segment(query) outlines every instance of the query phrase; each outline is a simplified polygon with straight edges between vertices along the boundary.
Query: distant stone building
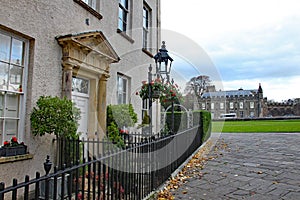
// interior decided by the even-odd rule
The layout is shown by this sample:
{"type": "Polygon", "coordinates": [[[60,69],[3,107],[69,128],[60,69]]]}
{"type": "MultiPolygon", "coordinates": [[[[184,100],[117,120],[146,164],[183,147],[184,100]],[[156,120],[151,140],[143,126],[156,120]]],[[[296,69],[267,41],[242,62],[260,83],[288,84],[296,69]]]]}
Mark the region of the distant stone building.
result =
{"type": "Polygon", "coordinates": [[[300,116],[300,98],[296,98],[298,99],[290,99],[286,101],[280,102],[276,102],[268,101],[267,106],[268,117],[269,116],[275,117],[282,116],[300,116]]]}
{"type": "Polygon", "coordinates": [[[213,119],[217,119],[222,118],[227,114],[231,114],[232,117],[241,118],[250,118],[263,117],[267,115],[267,98],[263,98],[263,91],[260,83],[258,89],[246,90],[242,89],[225,91],[216,91],[214,86],[209,86],[206,91],[206,92],[202,94],[201,98],[199,100],[199,109],[204,110],[211,112],[213,119]]]}

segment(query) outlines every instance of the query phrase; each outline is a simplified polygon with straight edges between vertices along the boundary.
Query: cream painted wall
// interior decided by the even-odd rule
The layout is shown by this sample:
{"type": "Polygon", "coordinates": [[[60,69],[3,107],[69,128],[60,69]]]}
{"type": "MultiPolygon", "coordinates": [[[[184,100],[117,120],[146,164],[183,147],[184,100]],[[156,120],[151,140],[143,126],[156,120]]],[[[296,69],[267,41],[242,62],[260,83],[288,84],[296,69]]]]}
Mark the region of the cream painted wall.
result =
{"type": "MultiPolygon", "coordinates": [[[[140,112],[141,103],[134,95],[136,89],[141,85],[141,81],[147,78],[148,67],[150,63],[154,64],[153,59],[142,51],[142,15],[143,1],[130,0],[131,4],[131,13],[132,29],[128,34],[134,42],[131,42],[117,32],[118,18],[118,1],[99,0],[100,13],[104,18],[100,20],[94,16],[72,0],[38,0],[20,0],[16,1],[8,0],[1,0],[0,15],[0,23],[1,27],[14,32],[29,39],[31,47],[28,74],[28,78],[25,121],[24,132],[24,141],[28,146],[29,152],[34,155],[33,159],[25,161],[20,161],[12,163],[0,164],[0,179],[10,185],[13,176],[23,181],[25,173],[33,177],[36,171],[40,171],[43,175],[43,163],[48,153],[54,160],[55,145],[52,141],[52,136],[38,137],[32,137],[30,130],[30,126],[29,115],[39,96],[44,95],[61,96],[62,86],[62,68],[61,64],[62,52],[61,48],[55,38],[57,36],[98,30],[103,32],[121,59],[119,63],[111,65],[110,70],[110,77],[108,81],[107,94],[107,104],[116,103],[115,89],[117,72],[122,73],[131,78],[131,87],[130,89],[135,109],[140,112]],[[24,170],[24,165],[30,166],[24,170]],[[89,25],[85,24],[88,19],[89,25]]],[[[152,9],[152,26],[160,26],[160,19],[156,19],[157,14],[160,10],[155,7],[160,4],[160,0],[144,0],[152,9]]],[[[152,53],[155,54],[160,45],[160,35],[155,28],[152,32],[152,46],[154,49],[152,53]]]]}

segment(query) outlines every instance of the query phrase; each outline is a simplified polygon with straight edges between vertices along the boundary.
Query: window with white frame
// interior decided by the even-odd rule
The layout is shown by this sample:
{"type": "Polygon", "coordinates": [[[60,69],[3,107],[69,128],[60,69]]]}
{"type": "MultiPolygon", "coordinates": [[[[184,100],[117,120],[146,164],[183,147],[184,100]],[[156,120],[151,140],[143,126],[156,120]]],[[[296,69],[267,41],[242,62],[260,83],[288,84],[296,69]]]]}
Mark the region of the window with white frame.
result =
{"type": "Polygon", "coordinates": [[[224,109],[224,103],[222,102],[220,102],[220,109],[224,109]]]}
{"type": "Polygon", "coordinates": [[[9,33],[0,29],[0,144],[1,146],[5,140],[10,140],[12,136],[16,136],[18,139],[22,139],[22,132],[24,124],[24,112],[25,106],[24,91],[26,80],[27,63],[28,61],[29,41],[25,39],[9,33]]]}
{"type": "Polygon", "coordinates": [[[250,109],[253,109],[254,107],[254,102],[250,102],[250,109]]]}
{"type": "Polygon", "coordinates": [[[143,120],[145,116],[148,115],[149,103],[149,99],[143,99],[142,102],[142,118],[143,120]]]}
{"type": "Polygon", "coordinates": [[[129,9],[128,0],[119,0],[119,10],[118,25],[118,29],[122,32],[126,32],[128,28],[128,21],[129,9]]]}
{"type": "Polygon", "coordinates": [[[151,8],[150,10],[149,6],[145,5],[143,7],[143,49],[147,49],[150,45],[149,44],[150,40],[149,42],[150,36],[150,31],[149,29],[151,21],[151,8]]]}
{"type": "Polygon", "coordinates": [[[118,104],[126,104],[127,102],[128,86],[128,78],[120,74],[118,74],[117,79],[117,98],[118,104]]]}
{"type": "Polygon", "coordinates": [[[205,103],[202,103],[202,108],[204,111],[205,107],[205,103]]]}
{"type": "Polygon", "coordinates": [[[234,103],[232,102],[229,103],[230,109],[234,109],[234,103]]]}
{"type": "Polygon", "coordinates": [[[89,6],[96,10],[96,2],[98,1],[94,0],[81,0],[89,6]]]}
{"type": "Polygon", "coordinates": [[[211,103],[211,108],[213,111],[214,107],[214,103],[211,103]]]}
{"type": "Polygon", "coordinates": [[[243,102],[239,102],[239,108],[242,109],[243,109],[243,102]]]}

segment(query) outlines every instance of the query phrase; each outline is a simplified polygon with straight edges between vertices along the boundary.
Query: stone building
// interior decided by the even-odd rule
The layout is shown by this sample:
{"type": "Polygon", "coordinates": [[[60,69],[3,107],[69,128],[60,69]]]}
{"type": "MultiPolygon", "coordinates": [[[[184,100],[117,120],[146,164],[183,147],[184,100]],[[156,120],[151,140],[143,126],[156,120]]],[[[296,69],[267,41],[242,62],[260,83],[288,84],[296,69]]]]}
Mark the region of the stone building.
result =
{"type": "Polygon", "coordinates": [[[279,117],[283,116],[287,117],[300,116],[300,99],[298,98],[294,99],[290,99],[282,102],[278,102],[268,101],[267,106],[267,112],[269,117],[279,117]]]}
{"type": "Polygon", "coordinates": [[[33,137],[31,133],[29,115],[37,100],[41,96],[65,96],[74,101],[81,110],[81,117],[79,131],[90,137],[102,137],[106,131],[106,104],[112,104],[133,103],[135,109],[139,114],[142,109],[142,102],[138,99],[134,99],[132,94],[140,87],[143,80],[147,80],[148,65],[153,62],[153,56],[158,50],[160,46],[160,0],[145,0],[141,1],[127,0],[112,1],[100,0],[20,0],[16,1],[8,0],[1,0],[0,15],[0,85],[0,114],[0,144],[14,136],[27,145],[30,155],[24,159],[11,162],[1,159],[0,180],[10,184],[13,177],[23,179],[24,172],[32,177],[36,171],[43,171],[42,164],[47,154],[53,158],[55,154],[52,137],[33,137]],[[22,170],[24,166],[33,166],[26,167],[26,171],[22,170]]]}
{"type": "Polygon", "coordinates": [[[246,90],[242,89],[225,91],[216,91],[214,86],[210,86],[205,93],[204,92],[199,101],[199,109],[206,110],[212,113],[212,119],[229,118],[251,118],[262,117],[266,115],[266,103],[267,99],[263,97],[263,91],[260,83],[258,89],[246,90]]]}

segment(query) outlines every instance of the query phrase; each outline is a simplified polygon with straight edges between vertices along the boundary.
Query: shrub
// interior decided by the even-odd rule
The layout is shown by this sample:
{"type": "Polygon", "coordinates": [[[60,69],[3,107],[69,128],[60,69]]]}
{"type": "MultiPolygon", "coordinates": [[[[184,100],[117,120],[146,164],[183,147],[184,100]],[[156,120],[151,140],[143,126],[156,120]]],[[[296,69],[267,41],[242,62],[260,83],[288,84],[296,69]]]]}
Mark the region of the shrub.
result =
{"type": "Polygon", "coordinates": [[[80,118],[80,110],[74,106],[73,102],[65,97],[63,98],[47,96],[41,96],[38,100],[30,115],[31,126],[33,135],[37,135],[42,136],[46,134],[54,134],[57,136],[77,138],[78,121],[80,118]]]}

